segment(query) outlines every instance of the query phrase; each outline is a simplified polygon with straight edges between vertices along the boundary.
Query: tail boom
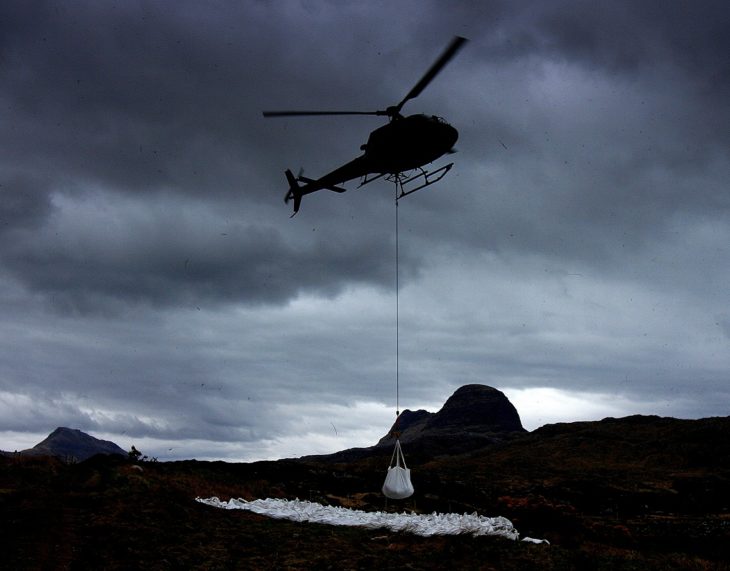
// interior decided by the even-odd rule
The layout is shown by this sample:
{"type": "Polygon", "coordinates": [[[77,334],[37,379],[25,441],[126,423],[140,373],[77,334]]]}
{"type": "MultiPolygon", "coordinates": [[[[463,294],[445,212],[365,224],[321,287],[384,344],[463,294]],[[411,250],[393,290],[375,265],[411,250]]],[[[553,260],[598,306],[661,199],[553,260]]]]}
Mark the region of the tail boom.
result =
{"type": "Polygon", "coordinates": [[[339,185],[345,182],[364,176],[371,171],[369,163],[365,156],[361,156],[318,179],[310,179],[300,175],[296,177],[288,168],[285,172],[289,187],[284,200],[287,204],[290,200],[294,200],[294,211],[292,216],[296,214],[300,208],[302,196],[322,190],[327,190],[338,193],[346,192],[345,188],[339,185]],[[300,182],[304,182],[304,186],[300,186],[300,182]]]}

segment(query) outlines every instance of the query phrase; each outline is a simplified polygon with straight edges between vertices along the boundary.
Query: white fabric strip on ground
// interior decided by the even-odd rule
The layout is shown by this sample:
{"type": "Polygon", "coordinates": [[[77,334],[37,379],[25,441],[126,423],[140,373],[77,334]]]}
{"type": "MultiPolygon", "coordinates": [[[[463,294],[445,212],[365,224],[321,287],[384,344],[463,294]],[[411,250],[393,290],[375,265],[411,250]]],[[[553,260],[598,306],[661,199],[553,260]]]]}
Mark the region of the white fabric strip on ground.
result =
{"type": "MultiPolygon", "coordinates": [[[[272,499],[258,499],[250,502],[242,499],[230,499],[228,502],[213,498],[195,498],[198,502],[221,509],[241,509],[278,519],[334,525],[357,526],[371,529],[384,528],[397,532],[406,532],[421,536],[469,534],[475,536],[499,536],[514,540],[519,539],[519,534],[510,521],[503,517],[487,517],[476,514],[459,514],[445,513],[421,514],[370,512],[339,507],[327,506],[312,502],[296,500],[272,499]]],[[[537,543],[548,542],[525,537],[523,541],[537,543]]]]}

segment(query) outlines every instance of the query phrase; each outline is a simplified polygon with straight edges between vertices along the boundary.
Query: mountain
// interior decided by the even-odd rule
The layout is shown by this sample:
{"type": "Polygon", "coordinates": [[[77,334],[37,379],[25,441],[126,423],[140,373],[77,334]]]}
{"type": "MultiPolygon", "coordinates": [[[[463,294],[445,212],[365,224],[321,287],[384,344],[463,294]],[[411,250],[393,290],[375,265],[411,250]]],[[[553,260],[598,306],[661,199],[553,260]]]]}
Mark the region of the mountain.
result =
{"type": "Polygon", "coordinates": [[[385,444],[393,441],[392,432],[399,432],[401,443],[407,443],[427,436],[444,435],[462,435],[479,436],[497,433],[524,432],[517,410],[502,392],[486,385],[470,384],[458,388],[437,413],[432,413],[422,410],[414,412],[405,410],[391,428],[388,434],[378,444],[385,444]]]}
{"type": "Polygon", "coordinates": [[[392,446],[395,442],[394,434],[398,434],[402,444],[407,445],[412,454],[427,457],[466,452],[507,440],[518,434],[526,432],[522,425],[517,410],[502,392],[492,387],[478,384],[470,384],[458,388],[437,413],[431,413],[421,410],[414,412],[405,410],[396,421],[388,433],[378,442],[378,446],[392,446]]]}
{"type": "Polygon", "coordinates": [[[328,455],[312,457],[325,461],[339,462],[356,460],[382,451],[386,447],[391,448],[395,442],[394,433],[398,433],[401,443],[407,446],[407,455],[422,459],[444,455],[464,453],[509,440],[525,432],[517,410],[502,392],[492,387],[478,384],[468,384],[457,389],[438,412],[434,413],[423,410],[414,411],[404,410],[386,435],[374,446],[367,448],[355,448],[328,455]]]}
{"type": "Polygon", "coordinates": [[[79,430],[62,427],[58,427],[48,437],[32,448],[22,451],[20,455],[35,456],[51,456],[59,458],[65,461],[73,461],[80,462],[98,454],[127,456],[126,452],[113,442],[98,439],[79,430]]]}

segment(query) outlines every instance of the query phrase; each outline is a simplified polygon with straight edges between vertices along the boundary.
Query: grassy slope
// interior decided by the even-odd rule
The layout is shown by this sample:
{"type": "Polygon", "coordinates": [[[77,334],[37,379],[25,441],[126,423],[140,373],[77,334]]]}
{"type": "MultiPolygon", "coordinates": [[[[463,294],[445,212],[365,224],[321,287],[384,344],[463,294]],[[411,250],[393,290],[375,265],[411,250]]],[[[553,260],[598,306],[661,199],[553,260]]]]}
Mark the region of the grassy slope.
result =
{"type": "Polygon", "coordinates": [[[144,464],[141,470],[118,460],[96,458],[70,467],[48,458],[0,458],[0,533],[4,546],[0,568],[15,569],[192,569],[360,569],[364,568],[589,569],[724,569],[730,556],[730,474],[727,419],[700,421],[666,421],[662,419],[628,419],[621,421],[553,426],[506,444],[459,457],[439,458],[413,466],[417,496],[397,506],[426,511],[472,511],[509,517],[521,533],[551,539],[551,546],[532,545],[495,538],[450,537],[424,538],[386,532],[277,521],[244,512],[218,510],[194,502],[195,496],[244,497],[294,497],[369,509],[384,509],[385,503],[378,491],[387,459],[377,458],[344,465],[293,461],[238,464],[187,462],[144,464]]]}

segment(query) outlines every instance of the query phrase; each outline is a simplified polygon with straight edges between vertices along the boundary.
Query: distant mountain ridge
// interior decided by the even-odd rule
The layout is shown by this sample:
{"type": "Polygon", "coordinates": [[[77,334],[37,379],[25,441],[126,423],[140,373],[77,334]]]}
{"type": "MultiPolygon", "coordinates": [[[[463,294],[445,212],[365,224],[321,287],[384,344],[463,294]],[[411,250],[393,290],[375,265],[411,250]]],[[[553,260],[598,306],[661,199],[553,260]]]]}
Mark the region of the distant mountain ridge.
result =
{"type": "Polygon", "coordinates": [[[85,433],[80,430],[63,427],[58,427],[45,439],[32,448],[21,451],[20,455],[31,456],[53,456],[65,461],[71,461],[80,462],[98,454],[127,456],[126,452],[116,444],[110,441],[98,439],[85,433]]]}
{"type": "MultiPolygon", "coordinates": [[[[382,439],[372,447],[346,450],[326,456],[335,461],[347,461],[371,454],[374,450],[392,446],[395,440],[393,432],[398,431],[401,442],[408,445],[409,452],[429,456],[459,453],[477,449],[509,439],[515,435],[525,433],[517,410],[502,392],[492,387],[478,384],[469,384],[458,388],[447,400],[438,412],[404,410],[395,424],[382,439]]],[[[115,443],[98,439],[77,429],[59,427],[40,443],[19,453],[25,456],[51,456],[66,461],[81,462],[97,454],[127,456],[126,452],[115,443]]]]}

